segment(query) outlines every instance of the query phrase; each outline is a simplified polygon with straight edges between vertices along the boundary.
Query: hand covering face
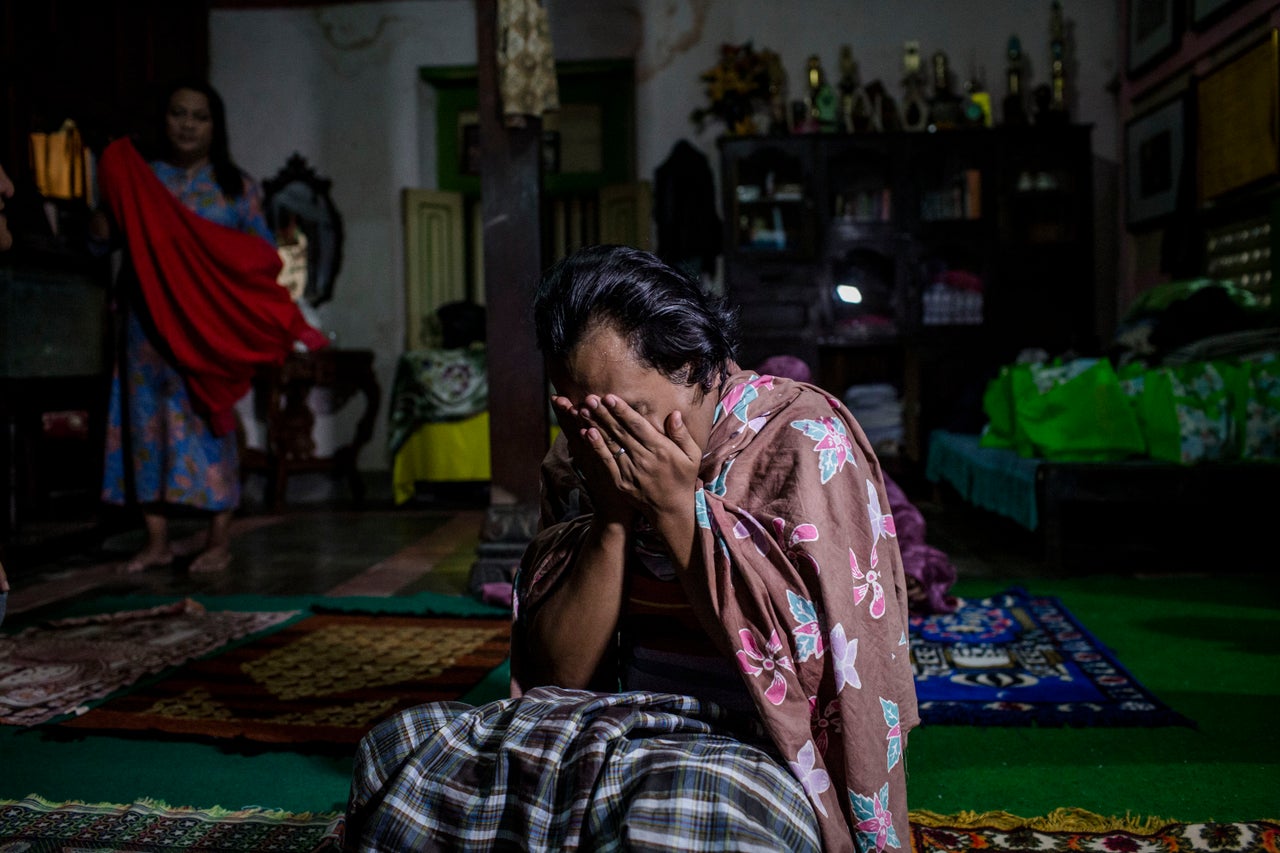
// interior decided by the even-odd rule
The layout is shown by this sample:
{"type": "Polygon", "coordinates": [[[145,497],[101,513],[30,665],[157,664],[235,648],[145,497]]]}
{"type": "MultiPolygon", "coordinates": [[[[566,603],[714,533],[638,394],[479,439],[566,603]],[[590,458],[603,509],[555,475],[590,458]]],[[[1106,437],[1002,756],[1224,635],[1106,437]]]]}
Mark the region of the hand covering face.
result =
{"type": "MultiPolygon", "coordinates": [[[[809,795],[822,827],[825,850],[902,848],[909,844],[904,757],[906,734],[918,721],[907,634],[908,619],[905,580],[879,464],[857,423],[839,401],[812,385],[740,371],[725,382],[690,510],[698,520],[695,564],[680,580],[704,629],[726,656],[736,661],[776,750],[809,795]]],[[[513,643],[513,669],[517,664],[521,627],[569,566],[588,525],[581,519],[550,525],[530,546],[517,581],[517,620],[513,643]]],[[[570,507],[574,485],[562,462],[546,466],[547,507],[570,507]]]]}

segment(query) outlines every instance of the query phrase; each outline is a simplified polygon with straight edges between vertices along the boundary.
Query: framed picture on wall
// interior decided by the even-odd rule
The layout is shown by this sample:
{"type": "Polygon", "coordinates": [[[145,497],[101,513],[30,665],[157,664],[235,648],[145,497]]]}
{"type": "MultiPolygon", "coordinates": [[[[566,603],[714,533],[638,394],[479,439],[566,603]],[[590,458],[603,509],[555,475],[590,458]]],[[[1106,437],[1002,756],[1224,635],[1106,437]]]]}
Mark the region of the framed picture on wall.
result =
{"type": "Polygon", "coordinates": [[[1180,95],[1128,123],[1125,128],[1126,221],[1129,226],[1144,224],[1176,213],[1187,171],[1186,114],[1189,102],[1185,95],[1180,95]]]}
{"type": "Polygon", "coordinates": [[[1182,2],[1178,0],[1129,0],[1127,67],[1130,76],[1137,76],[1176,49],[1180,35],[1182,2]]]}
{"type": "Polygon", "coordinates": [[[1190,0],[1190,14],[1192,27],[1197,30],[1205,29],[1233,8],[1239,5],[1244,0],[1190,0]]]}
{"type": "Polygon", "coordinates": [[[1197,86],[1197,156],[1200,200],[1205,201],[1280,173],[1280,32],[1273,28],[1263,40],[1209,73],[1197,86]]]}

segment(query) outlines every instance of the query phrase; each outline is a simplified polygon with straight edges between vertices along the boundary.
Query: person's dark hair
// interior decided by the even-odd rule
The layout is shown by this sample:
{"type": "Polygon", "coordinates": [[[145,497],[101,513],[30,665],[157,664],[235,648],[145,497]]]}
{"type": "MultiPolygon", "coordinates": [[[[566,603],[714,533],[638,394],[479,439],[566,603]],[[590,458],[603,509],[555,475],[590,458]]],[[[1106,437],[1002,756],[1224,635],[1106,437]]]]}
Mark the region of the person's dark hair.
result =
{"type": "Polygon", "coordinates": [[[224,102],[217,90],[205,80],[187,79],[176,82],[167,89],[160,104],[161,132],[160,141],[166,156],[170,153],[165,124],[170,102],[174,94],[183,88],[204,94],[208,101],[212,127],[212,136],[210,150],[210,160],[215,179],[224,195],[229,199],[239,198],[244,193],[244,176],[242,171],[231,158],[230,154],[224,102]]]}
{"type": "Polygon", "coordinates": [[[695,281],[648,252],[621,246],[596,246],[585,248],[556,263],[543,276],[534,300],[534,319],[539,348],[547,358],[564,360],[595,326],[607,323],[626,339],[639,360],[679,385],[697,385],[707,392],[724,379],[735,356],[737,317],[724,300],[710,296],[695,281]]]}

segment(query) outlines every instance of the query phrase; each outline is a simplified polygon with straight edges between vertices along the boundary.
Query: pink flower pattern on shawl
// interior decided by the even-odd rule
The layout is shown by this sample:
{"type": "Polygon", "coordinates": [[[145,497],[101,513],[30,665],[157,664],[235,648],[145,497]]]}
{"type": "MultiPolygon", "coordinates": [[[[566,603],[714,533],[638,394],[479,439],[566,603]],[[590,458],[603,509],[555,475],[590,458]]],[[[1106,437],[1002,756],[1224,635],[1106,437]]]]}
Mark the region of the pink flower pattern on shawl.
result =
{"type": "Polygon", "coordinates": [[[887,743],[887,769],[891,771],[901,758],[902,750],[901,744],[902,734],[897,703],[893,702],[882,697],[879,697],[888,731],[886,737],[887,743]]]}
{"type": "Polygon", "coordinates": [[[811,730],[814,735],[814,740],[819,752],[824,755],[827,753],[829,734],[839,734],[842,729],[842,722],[839,701],[834,699],[827,703],[825,710],[820,715],[818,709],[818,696],[809,697],[811,720],[811,730]]]}
{"type": "Polygon", "coordinates": [[[806,543],[819,541],[820,535],[818,529],[815,525],[808,523],[798,524],[793,530],[789,539],[785,537],[786,520],[775,516],[772,522],[776,538],[789,556],[806,562],[814,568],[815,572],[820,574],[821,570],[817,560],[801,546],[806,543]]]}
{"type": "Polygon", "coordinates": [[[855,815],[858,820],[859,849],[865,850],[871,847],[878,851],[883,851],[887,845],[899,849],[901,845],[893,825],[893,816],[888,807],[889,792],[887,782],[880,790],[870,797],[849,791],[855,815]]]}
{"type": "Polygon", "coordinates": [[[732,530],[734,537],[739,540],[750,539],[755,546],[758,553],[762,555],[767,555],[773,545],[773,541],[767,530],[751,516],[743,516],[738,519],[732,530]]]}
{"type": "Polygon", "coordinates": [[[880,539],[887,537],[896,537],[896,527],[893,519],[890,514],[882,512],[877,491],[873,482],[869,478],[866,482],[868,494],[868,515],[871,526],[873,538],[870,560],[871,568],[876,568],[878,561],[877,547],[880,539]]]}
{"type": "Polygon", "coordinates": [[[869,570],[864,573],[859,567],[855,552],[850,548],[849,555],[851,572],[854,583],[854,604],[861,604],[870,590],[872,598],[868,611],[873,618],[878,619],[886,613],[886,604],[883,587],[880,581],[880,574],[874,570],[869,570]]]}
{"type": "Polygon", "coordinates": [[[856,465],[853,455],[852,444],[843,424],[838,420],[829,416],[819,418],[793,421],[791,425],[816,442],[813,451],[819,454],[819,464],[821,483],[825,485],[849,463],[856,465]]]}
{"type": "Polygon", "coordinates": [[[752,421],[747,416],[747,410],[750,404],[758,398],[760,388],[773,388],[774,377],[753,375],[748,381],[730,387],[722,397],[715,414],[716,421],[724,414],[731,414],[744,424],[748,424],[752,421]]]}
{"type": "Polygon", "coordinates": [[[820,795],[830,788],[831,782],[829,774],[824,770],[815,766],[817,760],[813,741],[809,741],[798,751],[795,761],[788,762],[792,771],[815,806],[825,818],[828,814],[825,806],[822,802],[820,795]]]}
{"type": "Polygon", "coordinates": [[[859,641],[857,637],[847,639],[843,625],[837,623],[830,632],[830,641],[835,671],[835,681],[837,695],[847,686],[861,689],[861,680],[855,665],[857,657],[859,641]]]}
{"type": "Polygon", "coordinates": [[[779,670],[783,669],[795,673],[790,657],[783,653],[784,649],[776,631],[773,631],[764,651],[759,648],[754,635],[749,629],[744,628],[739,631],[739,637],[744,647],[735,653],[743,672],[753,677],[772,674],[771,682],[764,694],[773,705],[780,705],[785,699],[787,692],[787,682],[779,670]]]}
{"type": "Polygon", "coordinates": [[[816,608],[813,602],[789,590],[786,594],[790,611],[798,625],[791,630],[795,641],[796,661],[802,663],[812,658],[821,658],[825,651],[822,640],[821,629],[816,608]]]}

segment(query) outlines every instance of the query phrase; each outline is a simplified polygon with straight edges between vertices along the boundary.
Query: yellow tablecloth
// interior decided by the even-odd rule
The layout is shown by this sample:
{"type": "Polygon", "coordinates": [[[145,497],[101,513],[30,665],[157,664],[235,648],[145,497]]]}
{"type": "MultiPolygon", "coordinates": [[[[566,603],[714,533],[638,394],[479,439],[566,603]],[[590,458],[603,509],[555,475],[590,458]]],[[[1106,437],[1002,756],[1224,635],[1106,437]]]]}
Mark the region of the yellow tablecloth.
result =
{"type": "MultiPolygon", "coordinates": [[[[409,436],[394,457],[392,471],[394,500],[398,504],[404,503],[414,496],[416,482],[457,482],[488,481],[491,477],[489,445],[489,415],[486,411],[461,421],[424,423],[409,436]]],[[[559,432],[558,426],[553,425],[549,434],[553,442],[559,432]]]]}

